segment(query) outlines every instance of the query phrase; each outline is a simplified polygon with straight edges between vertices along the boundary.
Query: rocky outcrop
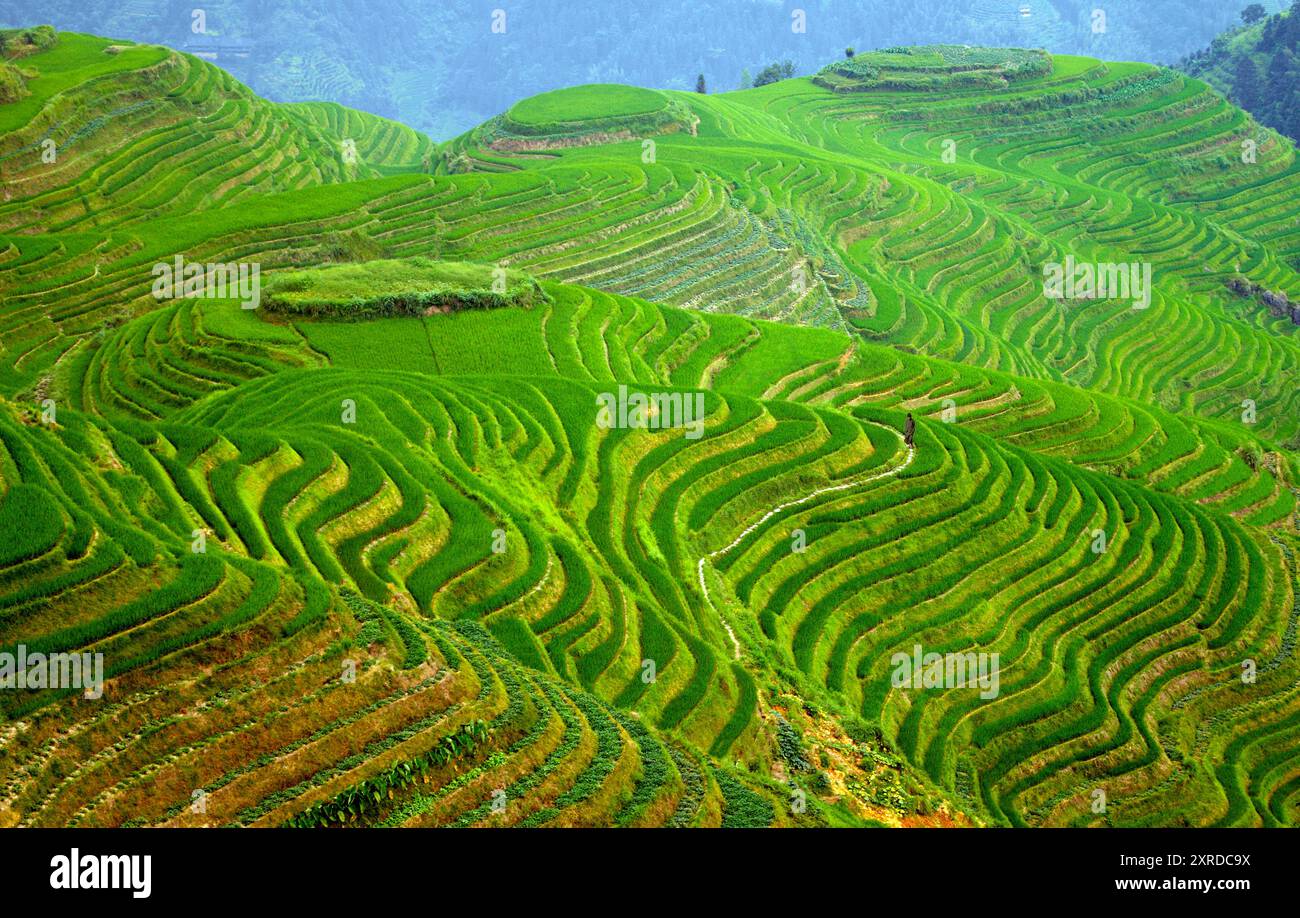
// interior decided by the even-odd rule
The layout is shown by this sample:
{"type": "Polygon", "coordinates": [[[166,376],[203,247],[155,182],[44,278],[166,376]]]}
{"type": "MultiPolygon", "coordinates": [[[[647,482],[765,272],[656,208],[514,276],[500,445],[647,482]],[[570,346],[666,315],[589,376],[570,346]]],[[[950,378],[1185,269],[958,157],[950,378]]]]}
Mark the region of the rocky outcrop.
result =
{"type": "Polygon", "coordinates": [[[1240,275],[1236,275],[1226,282],[1226,286],[1236,295],[1243,298],[1253,298],[1266,307],[1271,315],[1276,318],[1289,320],[1294,326],[1300,326],[1300,302],[1292,302],[1285,292],[1269,290],[1240,275]]]}

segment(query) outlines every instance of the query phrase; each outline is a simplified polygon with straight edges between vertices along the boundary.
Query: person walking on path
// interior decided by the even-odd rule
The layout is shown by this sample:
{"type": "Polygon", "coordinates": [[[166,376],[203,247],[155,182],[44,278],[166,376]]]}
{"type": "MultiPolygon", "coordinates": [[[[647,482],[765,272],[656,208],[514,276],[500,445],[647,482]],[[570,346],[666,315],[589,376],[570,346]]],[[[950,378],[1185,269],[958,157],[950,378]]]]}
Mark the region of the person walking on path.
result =
{"type": "Polygon", "coordinates": [[[912,448],[914,445],[914,440],[916,425],[912,414],[909,412],[907,416],[904,431],[904,439],[907,447],[912,448]]]}

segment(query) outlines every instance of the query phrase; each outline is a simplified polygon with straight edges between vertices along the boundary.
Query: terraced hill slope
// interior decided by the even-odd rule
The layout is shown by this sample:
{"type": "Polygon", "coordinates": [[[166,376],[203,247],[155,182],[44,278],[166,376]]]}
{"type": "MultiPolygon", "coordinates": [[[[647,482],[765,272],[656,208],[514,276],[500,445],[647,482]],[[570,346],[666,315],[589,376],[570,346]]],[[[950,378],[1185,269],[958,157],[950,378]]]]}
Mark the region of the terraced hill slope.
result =
{"type": "Polygon", "coordinates": [[[15,62],[34,71],[25,97],[0,110],[0,161],[5,191],[0,210],[0,227],[9,232],[99,232],[156,218],[162,214],[228,206],[252,195],[377,175],[380,171],[419,166],[419,156],[431,154],[433,142],[409,129],[373,116],[322,105],[275,106],[258,98],[220,69],[198,58],[154,46],[140,46],[65,32],[53,48],[15,62]]]}
{"type": "MultiPolygon", "coordinates": [[[[276,194],[256,175],[193,169],[181,195],[140,198],[119,180],[113,143],[89,146],[63,198],[54,175],[23,159],[52,202],[88,197],[80,216],[15,224],[0,240],[0,653],[103,652],[107,681],[102,699],[59,688],[0,693],[0,823],[28,825],[430,825],[1295,824],[1300,800],[1295,329],[1249,288],[1294,293],[1293,149],[1193,82],[1150,68],[1057,57],[1050,71],[940,95],[873,84],[841,93],[802,79],[718,98],[589,86],[520,104],[497,123],[435,151],[404,130],[333,106],[272,107],[231,86],[228,114],[304,137],[358,134],[356,170],[310,172],[276,194]],[[482,267],[411,261],[412,271],[541,283],[524,304],[343,322],[242,308],[236,297],[156,299],[153,267],[186,262],[258,264],[267,290],[319,287],[318,265],[381,292],[405,258],[476,260],[482,267]],[[1040,265],[1065,256],[1153,264],[1151,304],[1045,299],[1040,265]],[[894,660],[919,646],[932,653],[999,655],[997,691],[897,685],[894,660]],[[537,131],[538,148],[495,144],[505,121],[537,131]],[[1261,139],[1255,164],[1223,165],[1243,132],[1261,139]],[[426,157],[438,175],[398,174],[426,157]],[[920,420],[913,445],[902,434],[908,412],[920,420]]],[[[0,140],[22,160],[64,94],[138,93],[149,63],[119,56],[51,93],[0,140]]],[[[173,130],[200,149],[203,104],[181,94],[173,130]]],[[[184,153],[150,159],[160,181],[184,153]]],[[[65,52],[99,40],[63,35],[65,52]]]]}
{"type": "MultiPolygon", "coordinates": [[[[960,38],[975,45],[1013,45],[1079,53],[1104,53],[1116,59],[1165,62],[1208,44],[1219,32],[1237,23],[1242,5],[1205,0],[1060,0],[915,0],[903,5],[880,0],[823,0],[813,5],[788,5],[750,0],[699,0],[646,5],[636,0],[608,0],[590,10],[562,0],[533,0],[521,5],[430,4],[416,0],[372,0],[365,6],[323,10],[311,0],[280,0],[272,9],[261,0],[223,0],[206,7],[206,34],[195,34],[192,8],[173,7],[169,0],[8,0],[0,11],[0,27],[50,21],[65,29],[96,32],[219,55],[220,64],[265,97],[288,100],[330,100],[381,113],[443,138],[467,130],[534,93],[597,79],[689,90],[702,69],[710,87],[731,89],[772,61],[792,57],[800,73],[811,73],[850,44],[862,48],[960,38]],[[1094,32],[1094,10],[1101,5],[1110,21],[1105,35],[1094,32]],[[791,34],[794,10],[806,14],[806,32],[791,34]],[[507,13],[490,32],[496,8],[507,13]],[[359,27],[371,33],[372,41],[358,41],[359,27]]],[[[1285,0],[1262,0],[1271,11],[1290,3],[1285,0]]]]}

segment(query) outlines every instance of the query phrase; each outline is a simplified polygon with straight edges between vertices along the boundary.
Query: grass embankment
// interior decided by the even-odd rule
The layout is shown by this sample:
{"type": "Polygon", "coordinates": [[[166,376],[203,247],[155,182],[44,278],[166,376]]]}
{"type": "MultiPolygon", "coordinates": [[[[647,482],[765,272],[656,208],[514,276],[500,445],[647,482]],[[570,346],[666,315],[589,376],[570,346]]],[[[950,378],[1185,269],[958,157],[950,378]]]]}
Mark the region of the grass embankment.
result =
{"type": "Polygon", "coordinates": [[[873,90],[928,90],[951,89],[994,90],[1007,87],[1011,82],[1044,76],[1052,71],[1052,59],[1046,52],[1037,50],[982,48],[952,45],[890,48],[859,55],[827,66],[813,79],[817,84],[836,91],[845,92],[873,90]]]}
{"type": "Polygon", "coordinates": [[[520,306],[528,308],[547,299],[538,282],[526,273],[484,265],[444,262],[421,258],[402,260],[382,260],[289,272],[277,276],[269,282],[264,304],[268,311],[302,317],[354,320],[426,315],[435,313],[520,306]]]}

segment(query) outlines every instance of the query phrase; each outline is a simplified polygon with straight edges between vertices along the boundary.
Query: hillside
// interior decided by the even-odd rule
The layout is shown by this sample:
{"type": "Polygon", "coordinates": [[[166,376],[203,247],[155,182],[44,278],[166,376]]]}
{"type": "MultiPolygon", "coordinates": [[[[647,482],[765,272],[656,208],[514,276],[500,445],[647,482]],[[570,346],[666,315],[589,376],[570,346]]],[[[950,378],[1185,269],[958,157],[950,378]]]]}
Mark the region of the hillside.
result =
{"type": "MultiPolygon", "coordinates": [[[[420,0],[336,0],[326,5],[306,0],[213,0],[188,7],[161,0],[9,0],[0,9],[0,27],[51,21],[58,29],[113,35],[205,55],[266,98],[282,102],[332,101],[400,121],[441,140],[469,130],[533,94],[589,83],[621,83],[660,89],[691,90],[699,73],[711,88],[733,90],[774,61],[791,60],[800,74],[811,74],[850,45],[862,50],[904,44],[945,43],[1042,48],[1055,52],[1166,64],[1204,45],[1236,22],[1240,6],[1208,0],[926,0],[821,0],[817,4],[748,0],[700,0],[647,4],[634,0],[604,0],[594,7],[561,0],[531,0],[515,4],[437,3],[420,0]],[[1093,11],[1102,6],[1107,18],[1099,33],[1093,11]]],[[[1271,13],[1285,0],[1263,0],[1271,13]]]]}
{"type": "Polygon", "coordinates": [[[0,227],[9,232],[78,231],[128,225],[190,208],[228,206],[249,196],[375,176],[404,165],[416,170],[420,154],[431,154],[432,142],[407,128],[354,112],[345,135],[343,125],[330,122],[326,106],[275,106],[258,98],[220,69],[197,58],[154,46],[139,46],[85,35],[62,33],[56,46],[36,55],[16,59],[15,64],[33,70],[24,97],[0,110],[0,170],[6,191],[0,206],[0,227]]]}
{"type": "Polygon", "coordinates": [[[1293,4],[1289,10],[1231,30],[1216,38],[1209,47],[1189,55],[1179,65],[1182,70],[1209,83],[1264,124],[1294,139],[1300,138],[1300,67],[1297,63],[1300,41],[1300,4],[1293,4]]]}
{"type": "Polygon", "coordinates": [[[908,48],[748,91],[707,95],[593,83],[523,101],[448,144],[340,106],[268,104],[214,66],[167,50],[61,33],[57,45],[24,59],[30,96],[0,105],[0,154],[15,197],[0,212],[0,653],[103,653],[103,698],[42,686],[0,695],[0,824],[310,826],[1295,825],[1300,819],[1298,492],[1300,484],[1300,240],[1295,149],[1200,82],[1164,68],[1003,49],[908,48]],[[1066,261],[1148,265],[1149,289],[1110,299],[1047,297],[1044,267],[1066,261]],[[995,687],[899,685],[896,658],[914,650],[1000,659],[995,687]],[[159,295],[159,275],[190,279],[184,265],[241,267],[216,296],[159,295]],[[131,99],[139,123],[96,122],[131,99]],[[55,162],[39,160],[44,137],[63,138],[55,162]],[[1234,158],[1242,137],[1258,142],[1256,162],[1234,158]]]}

